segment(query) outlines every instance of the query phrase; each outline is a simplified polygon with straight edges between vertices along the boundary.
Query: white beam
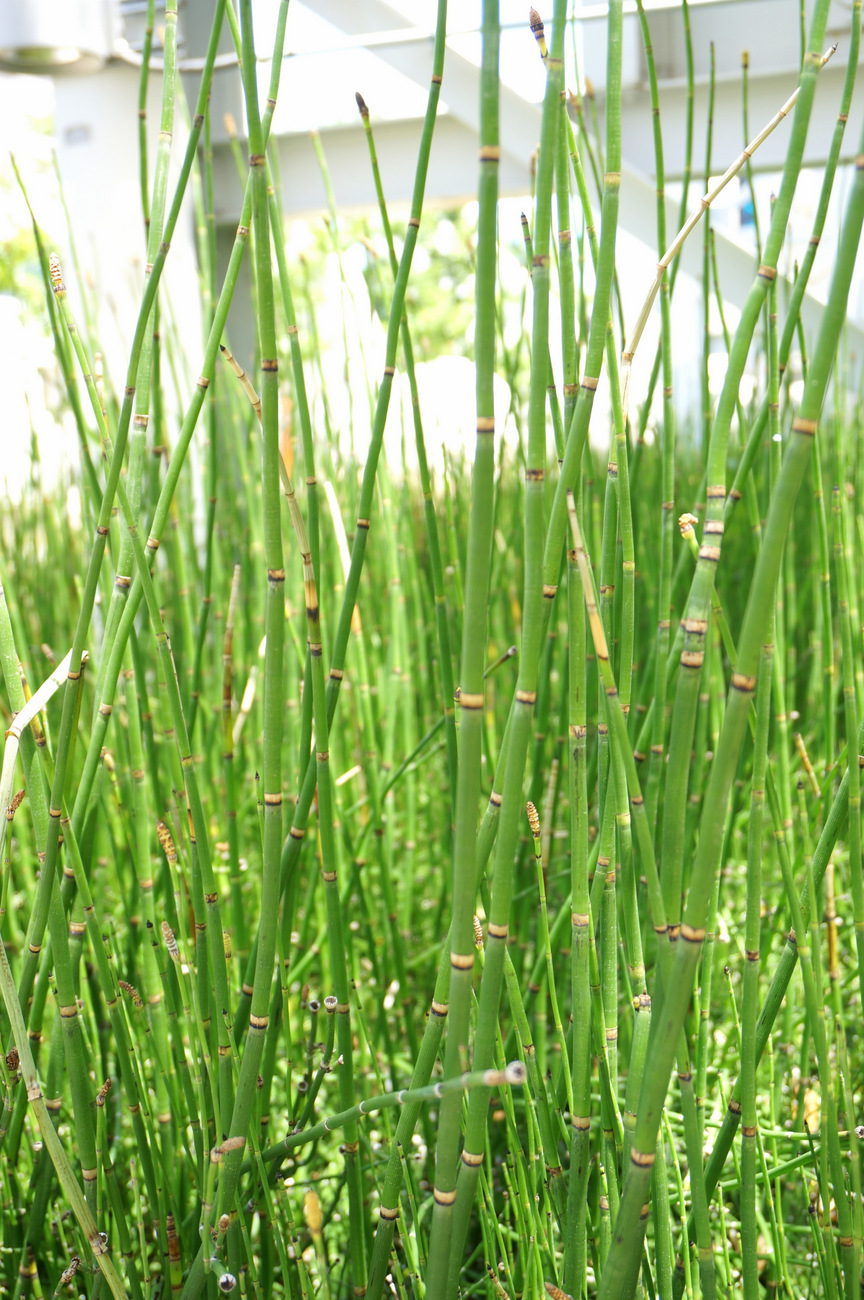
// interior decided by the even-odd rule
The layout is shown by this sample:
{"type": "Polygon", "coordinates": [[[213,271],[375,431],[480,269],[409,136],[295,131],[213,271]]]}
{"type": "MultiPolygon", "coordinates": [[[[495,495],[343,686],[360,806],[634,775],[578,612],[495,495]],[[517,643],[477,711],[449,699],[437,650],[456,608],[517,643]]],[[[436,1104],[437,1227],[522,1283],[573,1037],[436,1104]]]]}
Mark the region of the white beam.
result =
{"type": "MultiPolygon", "coordinates": [[[[477,165],[477,138],[467,127],[447,115],[437,125],[430,160],[427,193],[428,205],[455,207],[476,195],[477,165]]],[[[362,127],[329,129],[321,136],[338,207],[347,211],[375,210],[377,202],[366,156],[366,146],[362,127]]],[[[325,211],[327,200],[318,162],[310,140],[304,135],[282,135],[278,140],[283,209],[288,216],[310,216],[325,211]]],[[[418,122],[381,123],[374,132],[387,204],[403,208],[410,201],[420,127],[418,122]]],[[[646,245],[646,289],[652,277],[656,243],[655,192],[652,181],[632,167],[623,166],[619,220],[621,227],[646,245]]],[[[715,246],[719,275],[725,299],[740,309],[754,280],[755,255],[733,241],[720,230],[715,230],[715,246]]],[[[232,156],[225,146],[214,149],[214,190],[220,197],[217,219],[225,224],[237,222],[242,198],[232,156]]],[[[505,155],[501,168],[501,195],[519,197],[530,191],[528,169],[505,155]]],[[[698,280],[702,272],[701,238],[697,232],[684,247],[681,268],[698,280]]],[[[822,304],[808,292],[801,309],[805,328],[812,341],[821,318],[822,304]]],[[[864,360],[864,331],[859,324],[849,319],[847,329],[850,348],[859,362],[864,360]]],[[[666,203],[668,231],[675,231],[679,207],[671,197],[666,203]]],[[[780,304],[791,286],[780,276],[780,304]]]]}
{"type": "MultiPolygon", "coordinates": [[[[740,79],[742,50],[748,50],[751,76],[789,74],[796,81],[802,56],[798,6],[787,0],[711,0],[707,3],[689,4],[688,9],[694,76],[697,83],[708,81],[713,63],[716,80],[740,79]]],[[[679,6],[646,10],[658,81],[685,81],[687,74],[683,13],[679,6]]],[[[594,5],[588,13],[580,13],[578,22],[584,67],[598,92],[605,90],[607,38],[607,15],[594,5]]],[[[624,85],[647,82],[647,69],[639,17],[631,5],[624,10],[622,56],[624,85]]],[[[849,42],[851,7],[837,0],[830,5],[825,40],[825,48],[836,42],[838,47],[834,61],[844,69],[849,42]]],[[[811,1],[806,2],[805,28],[809,28],[811,1]]]]}
{"type": "MultiPolygon", "coordinates": [[[[754,50],[749,76],[749,129],[751,136],[775,114],[796,86],[800,45],[798,21],[787,0],[726,0],[689,7],[696,77],[694,172],[703,171],[707,91],[704,79],[713,40],[716,73],[712,171],[719,173],[740,154],[744,142],[740,95],[740,52],[744,41],[754,50]]],[[[650,103],[644,82],[645,66],[637,14],[630,12],[625,19],[625,86],[622,127],[623,164],[622,168],[621,226],[652,248],[656,245],[655,196],[650,180],[654,159],[650,103]]],[[[679,78],[685,61],[679,10],[649,12],[653,44],[658,53],[661,88],[661,121],[677,124],[664,138],[667,177],[683,172],[686,87],[679,78]]],[[[501,86],[502,193],[528,193],[530,158],[540,134],[540,107],[501,86]]],[[[818,165],[824,158],[834,129],[848,43],[849,16],[836,0],[830,10],[828,38],[845,44],[821,72],[810,125],[806,160],[818,165]]],[[[441,93],[449,112],[440,118],[436,132],[452,117],[469,130],[475,151],[479,118],[479,68],[448,48],[441,93]]],[[[316,12],[349,35],[405,30],[405,15],[384,0],[316,0],[316,12]]],[[[754,257],[718,230],[714,238],[724,295],[740,309],[753,279],[754,257]]],[[[431,67],[431,43],[411,42],[376,47],[375,55],[417,82],[427,83],[431,67]]],[[[457,184],[471,175],[473,158],[458,159],[456,131],[449,130],[443,192],[437,188],[431,172],[427,191],[432,201],[454,201],[457,184]]],[[[580,22],[586,68],[598,84],[605,82],[605,17],[580,22]]],[[[756,157],[765,170],[782,167],[789,133],[789,121],[782,123],[756,157]]],[[[853,99],[855,108],[846,129],[844,159],[855,157],[864,108],[853,99]]],[[[406,156],[397,165],[394,151],[393,200],[409,185],[413,167],[406,156]]],[[[817,329],[823,307],[808,293],[801,310],[807,332],[817,329]]],[[[701,278],[700,239],[686,247],[681,266],[701,278]]],[[[864,360],[864,332],[856,323],[848,322],[849,344],[859,360],[864,360]]],[[[667,199],[667,229],[677,229],[677,205],[667,199]]],[[[361,204],[362,180],[354,176],[352,205],[361,204]]],[[[461,197],[476,193],[473,182],[461,197]]]]}
{"type": "MultiPolygon", "coordinates": [[[[825,162],[837,118],[845,69],[828,64],[820,74],[810,120],[803,165],[820,168],[825,162]]],[[[720,175],[741,152],[745,144],[742,115],[740,82],[726,81],[715,86],[712,150],[712,174],[720,175]]],[[[622,94],[622,147],[625,157],[645,173],[654,173],[654,152],[650,96],[645,87],[631,87],[622,94]]],[[[660,86],[660,114],[663,125],[664,162],[667,180],[681,179],[685,162],[685,140],[683,127],[686,111],[686,86],[676,82],[660,86]]],[[[750,77],[748,124],[750,138],[773,118],[795,88],[795,74],[774,73],[750,77]]],[[[784,164],[791,126],[791,114],[768,138],[753,157],[753,172],[780,172],[784,164]]],[[[704,178],[707,125],[708,87],[702,83],[694,88],[694,134],[692,174],[704,178]]],[[[864,121],[864,67],[856,78],[856,88],[843,142],[840,163],[852,162],[857,154],[864,121]]]]}
{"type": "MultiPolygon", "coordinates": [[[[526,168],[539,140],[540,107],[529,102],[502,83],[500,87],[499,115],[502,153],[509,155],[526,168]]],[[[315,13],[351,35],[361,35],[373,28],[380,31],[405,30],[405,17],[382,0],[320,0],[316,0],[315,13]]],[[[449,114],[473,129],[476,138],[479,122],[479,69],[448,46],[446,53],[441,93],[449,114]]],[[[374,55],[419,84],[428,85],[431,73],[433,43],[431,37],[427,41],[374,47],[374,55]]],[[[529,52],[533,58],[536,51],[530,47],[529,52]]],[[[357,87],[365,95],[364,87],[357,87]]]]}
{"type": "MultiPolygon", "coordinates": [[[[715,70],[712,170],[719,174],[742,150],[744,143],[741,97],[741,53],[749,46],[748,105],[750,137],[773,117],[795,89],[799,72],[800,38],[796,11],[787,0],[721,0],[689,6],[695,80],[693,174],[704,174],[710,49],[713,43],[715,70]]],[[[686,68],[681,10],[650,10],[648,16],[659,80],[667,180],[681,178],[685,161],[686,68]]],[[[647,71],[638,16],[628,12],[624,22],[623,56],[622,150],[626,159],[641,171],[653,175],[654,155],[647,71]]],[[[849,15],[836,0],[831,7],[826,44],[837,41],[837,52],[820,74],[804,156],[806,167],[824,163],[836,119],[849,45],[849,15]]],[[[316,13],[350,36],[405,32],[405,15],[384,0],[316,0],[316,13]]],[[[501,87],[501,150],[525,162],[539,140],[539,108],[505,85],[501,87]]],[[[479,106],[478,68],[448,46],[441,94],[449,112],[477,130],[479,106]]],[[[598,15],[579,20],[583,72],[590,77],[602,115],[606,68],[606,18],[598,15]]],[[[370,47],[378,58],[418,83],[427,85],[431,69],[432,41],[431,37],[370,47]]],[[[844,140],[843,161],[855,158],[864,120],[864,71],[861,67],[844,140]]],[[[785,157],[789,133],[789,121],[780,126],[754,157],[754,170],[780,170],[785,157]]],[[[528,58],[536,53],[525,26],[528,58]]]]}
{"type": "MultiPolygon", "coordinates": [[[[458,206],[477,194],[477,135],[455,117],[444,114],[436,124],[430,156],[426,191],[429,202],[436,206],[458,206]]],[[[370,168],[367,145],[358,114],[358,125],[321,130],[320,135],[338,208],[349,211],[378,209],[370,168]]],[[[308,134],[281,134],[277,140],[283,204],[286,215],[317,215],[327,208],[327,198],[316,153],[308,134]]],[[[410,203],[422,124],[419,120],[404,120],[374,123],[375,144],[387,203],[396,208],[410,203]]],[[[217,197],[217,220],[222,223],[238,221],[242,196],[233,156],[227,145],[213,148],[214,192],[217,197]]],[[[501,193],[519,196],[530,191],[529,163],[505,154],[500,164],[501,193]]]]}

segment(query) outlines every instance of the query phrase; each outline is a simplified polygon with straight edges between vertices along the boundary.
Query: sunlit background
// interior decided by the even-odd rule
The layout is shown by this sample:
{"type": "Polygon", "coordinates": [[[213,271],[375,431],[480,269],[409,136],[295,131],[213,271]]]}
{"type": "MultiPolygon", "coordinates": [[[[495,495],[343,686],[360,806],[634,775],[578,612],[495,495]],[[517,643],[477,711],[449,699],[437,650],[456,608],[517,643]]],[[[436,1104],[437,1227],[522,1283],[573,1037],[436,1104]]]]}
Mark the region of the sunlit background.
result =
{"type": "MultiPolygon", "coordinates": [[[[405,217],[430,59],[435,0],[292,0],[274,133],[290,266],[310,283],[318,333],[317,392],[326,392],[328,424],[341,446],[363,456],[370,421],[367,394],[380,370],[384,334],[370,294],[370,259],[383,259],[383,247],[354,93],[362,91],[376,124],[384,183],[396,225],[405,217]],[[339,220],[327,223],[322,160],[329,171],[339,220]]],[[[62,257],[72,301],[81,300],[78,273],[85,279],[104,353],[105,381],[121,389],[145,256],[138,176],[137,101],[145,2],[90,5],[101,16],[103,49],[90,53],[52,26],[61,51],[35,47],[8,6],[0,16],[0,57],[6,67],[52,67],[57,76],[7,71],[0,76],[4,144],[15,157],[39,224],[62,257]]],[[[437,316],[421,339],[418,374],[431,464],[440,471],[443,446],[457,455],[473,441],[471,230],[473,226],[480,0],[465,0],[451,9],[439,132],[433,147],[423,229],[414,264],[420,287],[416,310],[438,296],[437,316]],[[462,332],[445,327],[450,313],[462,332]]],[[[44,488],[64,479],[75,465],[76,433],[62,401],[27,208],[9,163],[0,166],[0,367],[4,412],[0,473],[10,494],[20,494],[30,472],[31,438],[38,444],[44,488]]],[[[746,141],[738,88],[742,48],[750,45],[748,134],[753,135],[794,90],[800,53],[798,0],[705,0],[691,5],[696,83],[690,209],[705,189],[707,98],[713,40],[716,93],[711,175],[720,175],[746,141]]],[[[516,346],[528,290],[519,212],[530,212],[531,153],[536,141],[544,76],[522,0],[502,0],[502,199],[499,218],[504,342],[516,346]]],[[[636,17],[630,5],[625,32],[624,149],[619,286],[625,325],[631,324],[654,274],[653,156],[644,62],[636,17]]],[[[755,265],[758,233],[765,234],[789,124],[755,157],[753,176],[734,179],[710,211],[727,328],[732,331],[755,265]]],[[[684,436],[701,436],[702,230],[693,239],[673,304],[677,406],[684,436]]],[[[201,326],[192,203],[173,241],[168,280],[176,333],[184,352],[172,397],[179,410],[200,363],[201,326]]],[[[239,212],[240,184],[229,138],[231,114],[243,134],[236,62],[225,44],[213,102],[214,173],[221,251],[228,247],[239,212]]],[[[567,48],[567,81],[588,121],[602,128],[605,6],[576,3],[567,48]]],[[[814,165],[824,158],[842,77],[849,10],[839,3],[831,11],[837,54],[823,73],[807,154],[814,165]]],[[[649,0],[662,96],[679,103],[684,76],[679,7],[649,0]]],[[[809,236],[821,176],[804,168],[780,271],[792,278],[809,236]]],[[[808,331],[816,327],[848,178],[838,179],[805,315],[808,331]]],[[[194,60],[202,51],[207,4],[181,0],[179,30],[189,96],[195,93],[194,60]]],[[[684,146],[680,116],[664,114],[670,208],[681,201],[684,146]]],[[[723,323],[713,293],[709,311],[711,389],[717,393],[727,367],[723,323]]],[[[277,6],[274,0],[255,0],[256,40],[265,85],[277,6]]],[[[386,446],[391,471],[402,470],[406,391],[391,407],[386,446]]],[[[228,321],[232,347],[247,365],[255,360],[250,318],[238,306],[228,321]]],[[[859,268],[851,297],[846,362],[859,357],[864,302],[859,268]]],[[[656,327],[648,329],[634,372],[633,399],[643,401],[655,352],[656,327]]],[[[501,378],[497,397],[507,438],[515,437],[522,397],[501,378]]],[[[607,438],[607,406],[601,389],[590,436],[599,444],[607,438]]],[[[159,70],[150,77],[149,131],[158,130],[159,70]]],[[[179,113],[173,158],[182,153],[185,117],[179,113]]],[[[748,374],[740,392],[745,403],[753,396],[756,374],[748,374]]],[[[849,122],[846,153],[854,152],[859,123],[849,122]]],[[[325,422],[319,396],[316,427],[325,422]]]]}

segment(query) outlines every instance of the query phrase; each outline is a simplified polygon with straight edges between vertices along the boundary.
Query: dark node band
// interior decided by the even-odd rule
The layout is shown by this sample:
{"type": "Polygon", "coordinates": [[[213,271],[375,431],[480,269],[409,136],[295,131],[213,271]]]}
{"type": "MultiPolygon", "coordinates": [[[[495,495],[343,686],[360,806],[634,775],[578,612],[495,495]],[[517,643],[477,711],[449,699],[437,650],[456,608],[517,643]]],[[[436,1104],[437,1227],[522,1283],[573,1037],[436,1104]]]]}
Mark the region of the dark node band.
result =
{"type": "Polygon", "coordinates": [[[630,1154],[631,1163],[641,1168],[651,1168],[655,1160],[655,1152],[645,1153],[633,1147],[630,1154]]]}

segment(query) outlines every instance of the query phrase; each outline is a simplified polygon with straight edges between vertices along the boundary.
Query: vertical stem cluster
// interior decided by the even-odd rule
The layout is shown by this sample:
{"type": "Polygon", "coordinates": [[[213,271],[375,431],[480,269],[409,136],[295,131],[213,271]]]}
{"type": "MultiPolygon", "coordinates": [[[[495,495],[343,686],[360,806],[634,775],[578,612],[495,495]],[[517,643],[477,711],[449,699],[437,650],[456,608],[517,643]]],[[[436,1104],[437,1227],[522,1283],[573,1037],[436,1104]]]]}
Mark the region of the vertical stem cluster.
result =
{"type": "MultiPolygon", "coordinates": [[[[492,542],[495,453],[494,387],[498,172],[500,156],[498,110],[498,68],[500,27],[498,0],[483,0],[477,258],[475,281],[476,444],[472,477],[472,499],[468,541],[459,690],[459,761],[453,853],[453,909],[450,930],[450,995],[444,1065],[445,1080],[462,1071],[469,1049],[469,1024],[474,956],[475,852],[480,781],[490,557],[492,542]]],[[[439,1117],[427,1294],[430,1300],[443,1300],[447,1289],[459,1153],[461,1105],[456,1094],[444,1100],[439,1117]]]]}
{"type": "MultiPolygon", "coordinates": [[[[793,508],[806,468],[842,325],[864,213],[864,173],[859,166],[847,206],[829,298],[800,407],[792,426],[792,438],[775,488],[750,591],[719,744],[712,763],[701,826],[674,965],[649,1049],[633,1149],[621,1204],[612,1252],[601,1282],[600,1297],[633,1294],[639,1263],[632,1237],[641,1242],[640,1217],[650,1179],[660,1115],[675,1049],[690,999],[693,978],[705,935],[705,922],[720,855],[730,790],[756,684],[756,672],[793,508]]],[[[710,589],[720,549],[714,543],[722,533],[722,521],[711,508],[713,478],[725,473],[725,442],[720,426],[721,414],[728,428],[734,391],[728,377],[717,413],[709,458],[707,536],[700,550],[701,583],[710,589]],[[715,438],[724,443],[723,462],[715,462],[715,438]]],[[[815,78],[826,15],[817,7],[793,131],[799,130],[798,111],[812,103],[813,86],[806,87],[806,77],[815,78]]],[[[705,629],[685,625],[685,653],[701,655],[705,629]]],[[[765,258],[780,248],[776,208],[766,243],[765,258]]],[[[730,375],[737,358],[743,366],[743,340],[737,340],[730,358],[730,375]]],[[[764,294],[757,280],[753,293],[752,314],[764,294]]],[[[760,272],[759,279],[772,280],[771,263],[760,272]]],[[[725,490],[715,493],[722,506],[725,490]]],[[[793,164],[796,150],[789,146],[793,164]]]]}

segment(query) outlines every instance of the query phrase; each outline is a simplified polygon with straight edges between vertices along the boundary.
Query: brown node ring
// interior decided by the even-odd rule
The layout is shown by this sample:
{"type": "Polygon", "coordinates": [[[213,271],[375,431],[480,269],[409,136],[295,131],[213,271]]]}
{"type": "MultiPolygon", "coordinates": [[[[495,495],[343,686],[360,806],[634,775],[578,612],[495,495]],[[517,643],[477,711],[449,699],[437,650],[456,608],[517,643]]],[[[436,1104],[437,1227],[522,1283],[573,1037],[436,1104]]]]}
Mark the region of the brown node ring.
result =
{"type": "Polygon", "coordinates": [[[631,1163],[641,1168],[651,1168],[655,1160],[655,1152],[645,1153],[638,1150],[637,1148],[633,1147],[630,1154],[631,1163]]]}
{"type": "Polygon", "coordinates": [[[475,710],[479,710],[483,708],[485,702],[483,694],[471,694],[463,692],[460,696],[459,702],[462,709],[475,710]]]}

